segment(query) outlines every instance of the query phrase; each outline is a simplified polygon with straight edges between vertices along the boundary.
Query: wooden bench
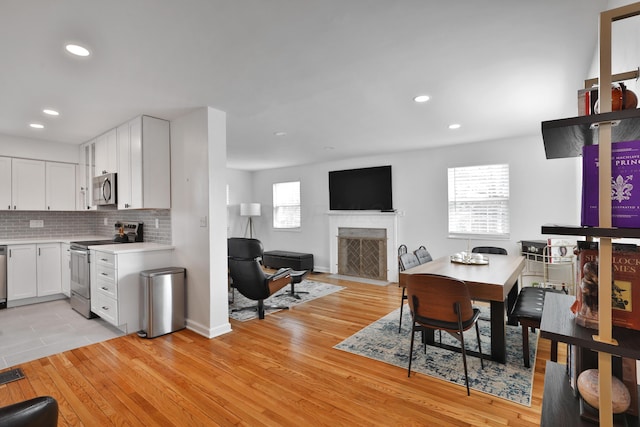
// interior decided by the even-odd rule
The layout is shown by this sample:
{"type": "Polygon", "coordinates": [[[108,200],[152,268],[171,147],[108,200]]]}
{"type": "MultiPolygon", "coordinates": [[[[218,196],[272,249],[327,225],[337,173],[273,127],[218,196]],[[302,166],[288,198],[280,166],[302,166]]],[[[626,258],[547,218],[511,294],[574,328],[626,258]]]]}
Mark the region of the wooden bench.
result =
{"type": "Polygon", "coordinates": [[[262,261],[264,266],[277,269],[280,268],[291,268],[295,270],[303,270],[312,271],[314,267],[313,254],[276,250],[273,251],[268,251],[264,252],[262,261]]]}
{"type": "MultiPolygon", "coordinates": [[[[518,296],[511,315],[516,318],[522,327],[523,351],[524,366],[530,368],[529,343],[529,337],[528,332],[530,327],[533,331],[540,327],[544,303],[544,299],[546,292],[560,292],[553,289],[534,287],[523,287],[518,296]]],[[[551,341],[551,360],[557,362],[557,352],[558,347],[556,341],[551,341]]]]}

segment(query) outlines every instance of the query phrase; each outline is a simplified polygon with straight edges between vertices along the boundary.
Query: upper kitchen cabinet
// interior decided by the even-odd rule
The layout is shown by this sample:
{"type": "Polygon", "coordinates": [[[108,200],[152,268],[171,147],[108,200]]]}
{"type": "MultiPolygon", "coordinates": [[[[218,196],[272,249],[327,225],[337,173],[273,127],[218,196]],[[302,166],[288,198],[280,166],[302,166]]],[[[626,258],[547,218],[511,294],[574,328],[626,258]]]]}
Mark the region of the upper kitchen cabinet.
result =
{"type": "Polygon", "coordinates": [[[0,210],[12,210],[11,189],[11,176],[12,170],[11,163],[11,158],[7,157],[0,157],[0,210]]]}
{"type": "Polygon", "coordinates": [[[117,128],[118,164],[118,209],[139,209],[143,208],[164,209],[170,209],[170,129],[168,121],[147,116],[140,116],[122,125],[117,128]]]}
{"type": "Polygon", "coordinates": [[[80,150],[80,162],[77,187],[77,192],[79,203],[78,209],[81,210],[96,209],[96,205],[93,205],[92,190],[92,179],[95,175],[95,140],[91,140],[81,145],[80,150]]]}
{"type": "Polygon", "coordinates": [[[12,158],[12,175],[12,201],[11,205],[14,210],[46,210],[45,199],[45,162],[43,161],[12,158]]]}
{"type": "Polygon", "coordinates": [[[117,136],[116,129],[112,129],[96,138],[95,143],[95,154],[94,158],[95,162],[94,176],[99,176],[108,173],[118,172],[117,167],[117,136]]]}
{"type": "Polygon", "coordinates": [[[45,186],[46,194],[46,209],[57,211],[72,211],[76,209],[76,165],[74,164],[51,162],[46,162],[46,182],[45,186]]]}

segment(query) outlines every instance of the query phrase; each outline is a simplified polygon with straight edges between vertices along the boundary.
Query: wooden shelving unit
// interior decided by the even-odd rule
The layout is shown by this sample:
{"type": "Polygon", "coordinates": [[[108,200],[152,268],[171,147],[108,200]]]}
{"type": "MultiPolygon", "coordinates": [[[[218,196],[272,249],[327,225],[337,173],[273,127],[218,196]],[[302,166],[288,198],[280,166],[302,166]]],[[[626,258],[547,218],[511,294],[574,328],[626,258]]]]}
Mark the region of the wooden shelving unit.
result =
{"type": "MultiPolygon", "coordinates": [[[[611,286],[613,275],[612,268],[604,268],[612,265],[612,238],[640,236],[640,230],[618,229],[612,227],[611,214],[611,156],[612,134],[618,139],[639,139],[640,135],[634,134],[638,124],[638,111],[611,113],[611,97],[612,69],[611,64],[612,24],[617,21],[640,15],[640,2],[606,11],[601,13],[599,34],[600,54],[599,100],[601,115],[587,116],[560,121],[544,122],[542,126],[547,158],[562,157],[571,157],[580,153],[583,145],[593,144],[595,133],[592,129],[597,129],[599,166],[599,227],[594,229],[570,226],[543,226],[543,233],[599,237],[599,274],[598,279],[599,329],[597,334],[580,340],[583,348],[590,348],[598,351],[599,389],[599,421],[601,426],[608,427],[613,426],[613,415],[611,398],[612,382],[612,361],[611,354],[618,354],[624,346],[614,338],[611,311],[611,286]],[[629,133],[623,137],[611,129],[615,127],[629,133]],[[567,146],[563,149],[563,143],[567,146]]],[[[564,409],[553,403],[554,396],[547,396],[547,387],[563,394],[563,390],[545,382],[545,395],[543,401],[543,422],[554,420],[555,426],[560,419],[567,420],[572,419],[564,413],[573,411],[569,408],[564,409]]],[[[560,334],[556,337],[559,341],[576,339],[571,335],[560,334]]],[[[543,317],[556,314],[550,306],[548,314],[546,299],[543,317]]],[[[550,333],[548,322],[540,328],[544,335],[550,333]]],[[[562,425],[580,425],[580,417],[576,414],[577,419],[575,424],[563,423],[562,425]]],[[[567,321],[575,325],[575,320],[571,319],[567,321]]],[[[550,364],[550,370],[555,371],[554,367],[550,364]]],[[[640,358],[639,354],[633,358],[640,358]]]]}

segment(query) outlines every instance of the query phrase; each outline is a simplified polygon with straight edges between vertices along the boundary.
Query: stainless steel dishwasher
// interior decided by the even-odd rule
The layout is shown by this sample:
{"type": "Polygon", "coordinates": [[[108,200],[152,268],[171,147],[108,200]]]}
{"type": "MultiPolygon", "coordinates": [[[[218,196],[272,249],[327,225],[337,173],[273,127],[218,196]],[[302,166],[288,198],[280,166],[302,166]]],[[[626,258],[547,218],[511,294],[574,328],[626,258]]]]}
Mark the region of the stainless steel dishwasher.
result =
{"type": "Polygon", "coordinates": [[[7,246],[0,246],[0,309],[3,309],[7,307],[7,246]]]}

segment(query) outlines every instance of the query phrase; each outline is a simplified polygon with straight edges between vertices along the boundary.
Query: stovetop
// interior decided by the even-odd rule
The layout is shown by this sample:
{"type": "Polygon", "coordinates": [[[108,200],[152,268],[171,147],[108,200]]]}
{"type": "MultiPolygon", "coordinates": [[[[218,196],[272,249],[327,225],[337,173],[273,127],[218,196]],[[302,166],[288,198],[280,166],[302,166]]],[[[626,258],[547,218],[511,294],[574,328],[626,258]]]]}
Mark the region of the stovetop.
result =
{"type": "Polygon", "coordinates": [[[113,244],[128,243],[126,242],[120,242],[112,240],[93,240],[89,241],[78,241],[70,242],[71,245],[86,247],[90,246],[101,245],[113,244]]]}

